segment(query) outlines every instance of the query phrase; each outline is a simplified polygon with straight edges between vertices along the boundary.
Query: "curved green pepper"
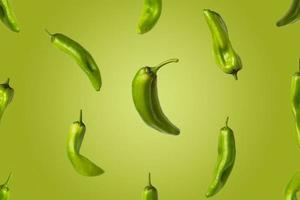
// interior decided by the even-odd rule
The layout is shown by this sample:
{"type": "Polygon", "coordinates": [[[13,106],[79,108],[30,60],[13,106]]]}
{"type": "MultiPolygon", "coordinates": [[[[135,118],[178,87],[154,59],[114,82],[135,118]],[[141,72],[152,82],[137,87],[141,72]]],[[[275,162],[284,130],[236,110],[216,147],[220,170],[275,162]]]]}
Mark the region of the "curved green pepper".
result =
{"type": "Polygon", "coordinates": [[[236,153],[235,142],[233,131],[232,129],[228,127],[228,117],[226,121],[226,126],[221,129],[220,132],[218,146],[218,158],[213,180],[208,189],[207,194],[206,192],[206,197],[210,197],[218,193],[224,186],[231,172],[234,165],[236,153]]]}
{"type": "Polygon", "coordinates": [[[96,91],[99,91],[101,87],[102,83],[100,72],[98,67],[96,63],[90,53],[83,47],[78,43],[70,38],[60,33],[51,34],[51,33],[46,30],[46,31],[51,37],[51,41],[53,44],[64,52],[71,56],[75,59],[77,63],[86,74],[91,82],[96,91]]]}
{"type": "Polygon", "coordinates": [[[17,21],[14,13],[12,9],[8,0],[0,0],[0,18],[3,23],[11,30],[15,32],[20,32],[20,29],[17,23],[17,21]]]}
{"type": "Polygon", "coordinates": [[[144,5],[142,13],[139,20],[137,31],[139,34],[143,34],[151,30],[155,25],[159,19],[162,11],[162,0],[144,0],[144,5]]]}
{"type": "Polygon", "coordinates": [[[293,0],[293,2],[286,14],[275,24],[279,27],[283,26],[297,22],[300,18],[300,0],[293,0]]]}
{"type": "Polygon", "coordinates": [[[299,61],[299,71],[295,73],[292,77],[291,84],[291,91],[292,109],[295,119],[296,123],[297,137],[297,141],[300,148],[300,59],[299,61]]]}
{"type": "Polygon", "coordinates": [[[238,77],[237,74],[242,68],[242,62],[239,55],[237,54],[233,48],[229,39],[228,31],[226,25],[221,16],[217,13],[208,9],[204,9],[204,15],[212,35],[213,43],[213,48],[216,62],[220,69],[227,74],[232,74],[237,81],[238,77]]]}
{"type": "Polygon", "coordinates": [[[285,200],[297,200],[298,198],[297,199],[297,194],[300,190],[300,172],[297,172],[292,178],[288,184],[285,191],[285,200]]]}
{"type": "Polygon", "coordinates": [[[148,180],[148,184],[144,189],[142,196],[142,199],[145,200],[158,200],[158,192],[156,188],[152,185],[151,180],[151,175],[149,172],[148,180]]]}
{"type": "Polygon", "coordinates": [[[13,98],[14,94],[14,89],[10,87],[9,82],[9,78],[4,84],[0,84],[0,121],[1,119],[3,114],[7,107],[11,102],[13,98]]]}
{"type": "Polygon", "coordinates": [[[157,88],[157,71],[163,66],[169,63],[174,62],[178,62],[178,59],[171,59],[162,63],[155,67],[144,67],[139,70],[136,74],[133,80],[132,85],[132,94],[135,107],[141,117],[146,124],[155,129],[161,132],[170,134],[175,135],[179,135],[180,131],[177,127],[170,122],[163,112],[160,105],[158,97],[157,88]]]}
{"type": "Polygon", "coordinates": [[[0,200],[8,200],[10,196],[10,190],[8,186],[8,183],[10,179],[11,175],[11,174],[10,172],[9,176],[4,184],[0,185],[0,200]]]}
{"type": "Polygon", "coordinates": [[[85,125],[82,120],[82,109],[80,112],[80,117],[79,121],[75,121],[72,125],[70,129],[70,132],[67,141],[67,154],[75,170],[80,174],[84,176],[96,176],[100,175],[104,173],[104,170],[102,169],[92,162],[87,158],[80,154],[80,150],[82,142],[83,141],[86,129],[85,125]]]}

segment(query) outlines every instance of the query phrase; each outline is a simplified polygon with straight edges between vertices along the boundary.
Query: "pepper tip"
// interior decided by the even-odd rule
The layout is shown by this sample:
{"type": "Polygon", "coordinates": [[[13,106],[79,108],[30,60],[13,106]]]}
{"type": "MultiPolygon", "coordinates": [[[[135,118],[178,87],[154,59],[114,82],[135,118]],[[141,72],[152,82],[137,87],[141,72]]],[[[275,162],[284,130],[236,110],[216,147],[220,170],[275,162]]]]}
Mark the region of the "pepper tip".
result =
{"type": "Polygon", "coordinates": [[[20,32],[20,28],[19,27],[15,27],[13,30],[14,32],[19,33],[20,32]]]}
{"type": "Polygon", "coordinates": [[[137,30],[136,30],[138,34],[142,35],[143,34],[147,32],[148,31],[144,29],[139,26],[138,26],[137,30]]]}
{"type": "Polygon", "coordinates": [[[282,27],[283,26],[287,24],[285,24],[281,21],[278,21],[276,24],[277,27],[282,27]]]}
{"type": "Polygon", "coordinates": [[[212,196],[213,195],[209,192],[208,191],[205,195],[207,199],[208,198],[212,196]]]}

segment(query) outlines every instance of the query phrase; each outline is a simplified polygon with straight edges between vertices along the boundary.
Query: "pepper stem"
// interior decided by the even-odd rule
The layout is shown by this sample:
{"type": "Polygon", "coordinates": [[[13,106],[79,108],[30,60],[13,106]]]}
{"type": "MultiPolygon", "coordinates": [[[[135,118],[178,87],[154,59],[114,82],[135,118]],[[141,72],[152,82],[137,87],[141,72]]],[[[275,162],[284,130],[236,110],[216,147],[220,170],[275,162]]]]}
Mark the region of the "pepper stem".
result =
{"type": "Polygon", "coordinates": [[[48,31],[49,30],[45,28],[45,31],[49,36],[53,36],[53,34],[48,31]]]}
{"type": "Polygon", "coordinates": [[[4,83],[8,85],[9,85],[10,79],[9,77],[6,82],[4,83]]]}
{"type": "Polygon", "coordinates": [[[152,186],[151,179],[151,173],[149,171],[148,178],[148,182],[149,186],[152,186]]]}
{"type": "Polygon", "coordinates": [[[298,65],[299,69],[299,73],[300,71],[300,57],[299,60],[299,67],[298,65]]]}
{"type": "Polygon", "coordinates": [[[225,124],[227,128],[228,126],[229,116],[228,118],[227,116],[225,124]]]}
{"type": "Polygon", "coordinates": [[[82,108],[80,111],[79,122],[82,123],[82,108]]]}
{"type": "Polygon", "coordinates": [[[6,181],[6,182],[2,185],[7,186],[12,174],[12,173],[11,171],[6,181]]]}
{"type": "Polygon", "coordinates": [[[233,75],[235,80],[238,80],[238,76],[236,71],[233,75]]]}
{"type": "Polygon", "coordinates": [[[168,60],[167,60],[161,63],[154,67],[153,68],[153,72],[155,73],[162,67],[170,63],[175,63],[179,62],[179,59],[175,58],[173,58],[168,60]]]}

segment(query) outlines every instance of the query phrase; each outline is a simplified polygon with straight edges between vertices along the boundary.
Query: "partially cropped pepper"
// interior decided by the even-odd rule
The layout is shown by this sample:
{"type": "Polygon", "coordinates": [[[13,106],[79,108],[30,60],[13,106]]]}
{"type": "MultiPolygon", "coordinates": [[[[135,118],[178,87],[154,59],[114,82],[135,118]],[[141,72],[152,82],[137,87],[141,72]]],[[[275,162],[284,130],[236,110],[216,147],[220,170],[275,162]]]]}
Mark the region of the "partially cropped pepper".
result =
{"type": "Polygon", "coordinates": [[[148,180],[148,184],[144,189],[142,196],[142,200],[158,200],[158,192],[156,188],[152,185],[151,180],[151,175],[149,172],[148,180]]]}
{"type": "Polygon", "coordinates": [[[293,0],[292,4],[286,14],[278,21],[276,25],[279,27],[294,23],[298,21],[299,21],[300,17],[300,0],[293,0]]]}
{"type": "Polygon", "coordinates": [[[155,26],[159,19],[162,11],[162,0],[144,0],[144,4],[142,13],[139,20],[137,31],[139,34],[143,34],[149,31],[155,26]]]}
{"type": "Polygon", "coordinates": [[[297,194],[300,190],[300,172],[297,172],[292,178],[288,184],[285,191],[285,200],[297,200],[298,198],[297,199],[297,194]]]}
{"type": "Polygon", "coordinates": [[[2,117],[4,113],[4,112],[9,104],[10,104],[13,98],[14,94],[14,89],[10,87],[9,82],[9,78],[5,83],[1,84],[0,85],[0,121],[2,117]]]}
{"type": "Polygon", "coordinates": [[[9,0],[0,0],[0,18],[3,23],[11,30],[15,32],[19,32],[20,30],[19,26],[18,26],[16,18],[14,13],[10,5],[9,0]]]}
{"type": "Polygon", "coordinates": [[[0,200],[8,200],[10,196],[10,190],[8,186],[8,183],[10,179],[11,175],[11,172],[5,183],[1,185],[0,186],[0,200]]]}
{"type": "Polygon", "coordinates": [[[291,91],[292,109],[293,113],[295,118],[297,135],[297,141],[300,148],[300,59],[299,61],[299,71],[295,73],[292,77],[291,84],[291,91]]]}
{"type": "Polygon", "coordinates": [[[204,11],[204,15],[212,35],[213,43],[213,48],[216,62],[220,69],[227,74],[232,74],[236,80],[238,79],[238,75],[237,74],[242,68],[242,62],[240,57],[233,48],[231,43],[229,37],[228,31],[225,23],[222,18],[217,12],[209,10],[210,9],[205,9],[204,11]]]}

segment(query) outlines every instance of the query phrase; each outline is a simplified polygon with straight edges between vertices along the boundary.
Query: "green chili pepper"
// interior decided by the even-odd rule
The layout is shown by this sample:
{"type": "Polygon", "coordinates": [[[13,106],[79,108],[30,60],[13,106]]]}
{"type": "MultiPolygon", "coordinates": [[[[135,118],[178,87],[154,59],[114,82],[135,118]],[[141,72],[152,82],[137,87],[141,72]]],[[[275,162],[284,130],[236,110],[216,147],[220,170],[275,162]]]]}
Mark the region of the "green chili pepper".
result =
{"type": "Polygon", "coordinates": [[[136,74],[133,80],[132,85],[132,93],[133,99],[136,109],[145,123],[151,127],[161,132],[175,135],[179,135],[180,131],[176,126],[172,124],[164,114],[160,106],[157,91],[157,71],[162,67],[167,64],[174,62],[178,62],[178,59],[171,59],[162,63],[155,67],[144,67],[139,70],[136,74]]]}
{"type": "Polygon", "coordinates": [[[0,200],[8,200],[10,196],[10,190],[8,186],[8,183],[10,179],[11,175],[11,174],[10,172],[9,176],[4,184],[0,185],[0,200]]]}
{"type": "Polygon", "coordinates": [[[142,197],[143,200],[158,200],[158,192],[156,188],[151,184],[151,175],[149,172],[148,179],[148,184],[144,189],[142,197]]]}
{"type": "Polygon", "coordinates": [[[7,107],[11,102],[13,98],[14,94],[14,89],[10,87],[9,82],[9,78],[4,84],[0,84],[0,119],[1,119],[3,114],[7,107]]]}
{"type": "Polygon", "coordinates": [[[0,0],[0,18],[5,25],[11,30],[15,32],[19,32],[20,30],[20,28],[18,27],[15,15],[12,9],[8,0],[0,0]]]}
{"type": "Polygon", "coordinates": [[[293,2],[290,8],[284,16],[278,21],[276,25],[279,27],[283,26],[297,22],[300,18],[300,0],[293,0],[293,2]]]}
{"type": "Polygon", "coordinates": [[[51,33],[46,30],[46,31],[51,37],[51,42],[57,47],[74,58],[83,71],[85,72],[92,84],[96,91],[100,90],[102,84],[100,72],[98,67],[96,63],[90,53],[83,47],[78,43],[70,38],[60,33],[51,34],[51,33]]]}
{"type": "Polygon", "coordinates": [[[139,20],[137,32],[140,34],[143,34],[151,30],[155,25],[159,19],[161,14],[162,8],[162,0],[144,0],[144,5],[142,13],[139,20]]]}
{"type": "Polygon", "coordinates": [[[297,141],[300,148],[300,59],[299,61],[299,71],[295,73],[292,77],[291,86],[291,92],[292,104],[292,108],[296,123],[297,137],[297,141]]]}
{"type": "Polygon", "coordinates": [[[231,172],[234,165],[236,153],[235,142],[233,131],[232,129],[228,127],[228,122],[229,118],[227,118],[226,122],[226,126],[221,129],[220,132],[218,146],[218,158],[213,180],[210,185],[208,190],[206,194],[206,197],[210,197],[218,193],[224,186],[231,172]]]}
{"type": "Polygon", "coordinates": [[[285,200],[297,200],[298,198],[297,199],[297,194],[300,190],[300,172],[297,172],[292,178],[288,184],[285,191],[285,200]]]}
{"type": "Polygon", "coordinates": [[[238,77],[237,74],[242,68],[242,62],[239,56],[235,51],[233,48],[229,38],[228,31],[226,25],[221,16],[217,13],[208,9],[204,9],[204,15],[212,35],[213,43],[213,48],[216,62],[220,69],[224,72],[228,74],[232,74],[237,81],[238,77]]]}
{"type": "Polygon", "coordinates": [[[67,154],[75,170],[80,174],[84,176],[97,176],[103,174],[104,172],[102,169],[88,159],[82,155],[80,153],[81,144],[82,144],[84,137],[86,129],[85,125],[82,120],[82,109],[80,112],[80,117],[79,121],[75,121],[72,125],[70,131],[67,142],[67,154]]]}

